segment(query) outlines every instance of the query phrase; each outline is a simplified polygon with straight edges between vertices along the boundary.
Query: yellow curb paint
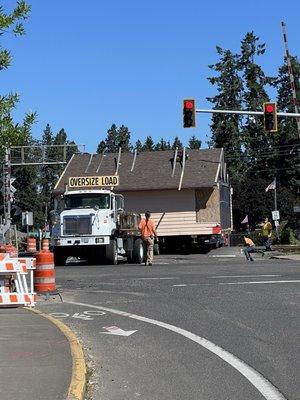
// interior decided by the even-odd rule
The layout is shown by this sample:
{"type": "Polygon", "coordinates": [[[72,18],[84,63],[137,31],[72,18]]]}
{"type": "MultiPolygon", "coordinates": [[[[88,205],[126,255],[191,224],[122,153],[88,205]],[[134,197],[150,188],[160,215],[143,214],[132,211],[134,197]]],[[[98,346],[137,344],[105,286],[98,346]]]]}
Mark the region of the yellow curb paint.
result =
{"type": "Polygon", "coordinates": [[[70,328],[60,321],[53,317],[49,315],[45,314],[40,311],[34,309],[24,308],[25,309],[33,312],[40,315],[45,318],[49,320],[59,328],[61,332],[65,335],[69,342],[71,350],[72,360],[72,375],[67,397],[66,400],[83,400],[85,391],[86,381],[86,367],[84,355],[82,347],[78,340],[76,336],[70,328]]]}

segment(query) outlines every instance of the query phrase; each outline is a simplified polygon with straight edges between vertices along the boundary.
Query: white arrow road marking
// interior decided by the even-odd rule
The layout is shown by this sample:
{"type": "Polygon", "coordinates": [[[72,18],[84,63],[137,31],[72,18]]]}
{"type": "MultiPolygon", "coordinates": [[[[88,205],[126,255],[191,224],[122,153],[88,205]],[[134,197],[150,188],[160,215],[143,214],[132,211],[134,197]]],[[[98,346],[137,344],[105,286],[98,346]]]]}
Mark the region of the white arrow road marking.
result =
{"type": "Polygon", "coordinates": [[[91,316],[83,314],[77,313],[76,313],[72,315],[72,318],[76,318],[86,320],[93,320],[93,318],[91,316]]]}
{"type": "Polygon", "coordinates": [[[131,335],[136,332],[137,332],[137,330],[133,330],[127,331],[123,330],[120,328],[116,326],[110,326],[106,327],[102,327],[108,331],[106,332],[99,332],[102,334],[106,334],[122,336],[127,336],[127,337],[131,335]]]}
{"type": "Polygon", "coordinates": [[[267,380],[266,378],[253,368],[237,357],[210,341],[184,329],[156,320],[133,314],[118,310],[105,307],[82,303],[64,301],[67,303],[89,308],[97,309],[109,312],[114,314],[152,324],[174,332],[183,336],[197,343],[216,355],[234,368],[240,373],[262,394],[265,399],[270,400],[287,400],[272,383],[267,380]]]}

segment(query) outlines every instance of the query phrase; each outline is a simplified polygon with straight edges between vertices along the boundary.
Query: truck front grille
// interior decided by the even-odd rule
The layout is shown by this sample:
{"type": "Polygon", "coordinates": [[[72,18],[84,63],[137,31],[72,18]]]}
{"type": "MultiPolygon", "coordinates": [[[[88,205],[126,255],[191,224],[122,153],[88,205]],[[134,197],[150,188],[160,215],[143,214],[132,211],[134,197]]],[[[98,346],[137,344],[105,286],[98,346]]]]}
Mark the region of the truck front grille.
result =
{"type": "Polygon", "coordinates": [[[92,229],[91,216],[65,216],[63,219],[63,234],[66,235],[85,235],[90,234],[92,233],[92,229]]]}

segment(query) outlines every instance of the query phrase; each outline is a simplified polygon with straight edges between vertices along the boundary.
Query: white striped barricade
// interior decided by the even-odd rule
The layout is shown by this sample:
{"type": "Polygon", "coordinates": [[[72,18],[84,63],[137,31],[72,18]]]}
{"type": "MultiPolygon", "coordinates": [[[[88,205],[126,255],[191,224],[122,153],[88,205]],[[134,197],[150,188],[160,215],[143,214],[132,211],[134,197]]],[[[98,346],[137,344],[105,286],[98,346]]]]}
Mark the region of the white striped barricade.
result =
{"type": "Polygon", "coordinates": [[[22,257],[24,258],[19,257],[18,260],[20,263],[22,267],[24,272],[21,275],[23,279],[24,283],[24,287],[25,285],[27,290],[32,300],[32,304],[30,304],[31,306],[35,306],[35,302],[36,294],[34,290],[34,271],[36,268],[36,258],[32,257],[22,257]],[[28,272],[29,278],[29,284],[27,284],[24,274],[27,274],[28,272]]]}
{"type": "Polygon", "coordinates": [[[18,305],[33,306],[34,304],[34,300],[30,294],[12,293],[5,293],[1,294],[0,292],[0,307],[3,306],[13,306],[18,305]]]}
{"type": "Polygon", "coordinates": [[[21,305],[34,306],[35,302],[33,290],[33,282],[31,285],[31,292],[29,292],[26,277],[28,274],[28,269],[27,264],[29,267],[29,269],[33,267],[33,262],[29,260],[20,262],[18,258],[10,258],[1,254],[0,261],[0,306],[10,306],[21,305]]]}

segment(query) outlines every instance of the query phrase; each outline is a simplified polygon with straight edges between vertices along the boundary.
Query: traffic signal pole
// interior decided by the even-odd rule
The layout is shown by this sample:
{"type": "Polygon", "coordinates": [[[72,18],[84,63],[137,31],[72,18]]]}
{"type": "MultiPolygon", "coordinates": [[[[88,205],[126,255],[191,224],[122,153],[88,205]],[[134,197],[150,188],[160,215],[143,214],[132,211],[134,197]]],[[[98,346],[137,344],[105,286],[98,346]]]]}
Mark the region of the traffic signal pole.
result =
{"type": "MultiPolygon", "coordinates": [[[[264,115],[264,112],[262,111],[239,110],[228,110],[208,109],[195,109],[196,113],[206,113],[225,114],[232,114],[251,115],[264,115]]],[[[277,112],[277,116],[298,118],[300,117],[300,113],[291,113],[277,112]]]]}

